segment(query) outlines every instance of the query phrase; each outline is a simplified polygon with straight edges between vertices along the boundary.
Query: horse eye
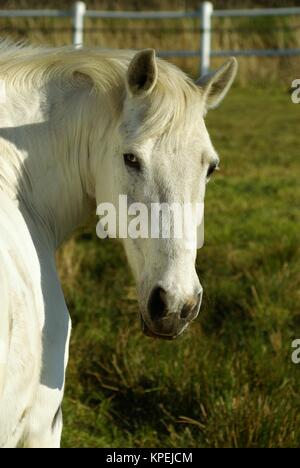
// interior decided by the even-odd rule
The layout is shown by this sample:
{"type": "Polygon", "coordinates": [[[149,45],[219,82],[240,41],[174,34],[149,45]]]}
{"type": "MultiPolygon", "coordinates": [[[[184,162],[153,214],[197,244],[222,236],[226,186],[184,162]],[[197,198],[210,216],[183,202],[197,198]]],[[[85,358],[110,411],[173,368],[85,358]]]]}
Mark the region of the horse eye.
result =
{"type": "Polygon", "coordinates": [[[213,174],[217,167],[217,164],[213,163],[214,164],[210,164],[207,172],[207,178],[208,178],[213,174]]]}
{"type": "Polygon", "coordinates": [[[137,170],[140,170],[141,167],[138,159],[134,154],[130,153],[125,153],[123,156],[125,165],[126,165],[137,170]]]}

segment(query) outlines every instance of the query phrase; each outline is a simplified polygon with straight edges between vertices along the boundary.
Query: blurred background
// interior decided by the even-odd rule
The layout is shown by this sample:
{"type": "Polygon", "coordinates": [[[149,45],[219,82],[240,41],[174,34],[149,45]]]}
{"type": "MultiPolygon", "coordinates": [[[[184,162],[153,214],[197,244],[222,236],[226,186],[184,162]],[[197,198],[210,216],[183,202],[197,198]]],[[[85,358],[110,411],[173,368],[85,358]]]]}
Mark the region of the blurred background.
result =
{"type": "MultiPolygon", "coordinates": [[[[300,173],[299,148],[300,105],[293,104],[290,95],[292,81],[300,77],[300,56],[283,57],[239,57],[240,69],[236,83],[220,108],[208,114],[206,122],[214,144],[221,157],[221,170],[209,184],[206,205],[206,244],[198,254],[197,268],[205,293],[200,317],[181,338],[171,343],[150,340],[141,333],[134,285],[121,246],[114,241],[100,241],[95,234],[96,219],[76,233],[58,253],[59,270],[73,322],[73,331],[64,410],[65,420],[63,443],[65,447],[298,447],[300,443],[300,365],[293,364],[291,342],[300,336],[300,264],[299,235],[300,173]]],[[[201,32],[198,18],[157,20],[99,19],[85,18],[84,45],[105,48],[136,48],[153,47],[159,50],[200,50],[201,32]]],[[[212,50],[273,49],[300,48],[300,15],[287,16],[214,18],[212,25],[212,50]]],[[[71,18],[4,18],[0,17],[0,37],[58,46],[72,43],[71,18]]],[[[200,8],[198,0],[115,0],[86,0],[87,9],[126,11],[195,11],[200,8]]],[[[300,6],[299,1],[214,0],[214,9],[243,8],[264,8],[300,6]]],[[[70,9],[73,3],[65,0],[31,0],[1,1],[1,9],[40,8],[70,9]]],[[[168,58],[195,78],[199,73],[199,56],[168,58]]],[[[211,66],[215,68],[226,59],[212,57],[211,66]]]]}

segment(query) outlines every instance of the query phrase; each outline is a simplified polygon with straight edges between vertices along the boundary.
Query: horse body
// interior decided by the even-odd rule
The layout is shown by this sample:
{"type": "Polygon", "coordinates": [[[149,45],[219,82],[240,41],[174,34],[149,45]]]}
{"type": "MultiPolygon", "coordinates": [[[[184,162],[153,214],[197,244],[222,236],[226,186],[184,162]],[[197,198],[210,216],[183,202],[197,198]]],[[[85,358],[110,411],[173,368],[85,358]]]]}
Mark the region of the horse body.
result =
{"type": "MultiPolygon", "coordinates": [[[[207,170],[217,159],[203,121],[203,113],[221,99],[231,85],[237,66],[233,60],[199,85],[202,92],[176,68],[155,59],[153,51],[101,53],[93,51],[64,49],[55,50],[20,48],[3,44],[0,48],[0,78],[6,81],[6,101],[0,104],[0,372],[0,447],[59,447],[62,427],[61,404],[63,397],[71,324],[55,265],[55,250],[72,232],[90,216],[101,201],[116,202],[119,193],[129,193],[131,199],[141,199],[148,205],[152,200],[193,199],[203,197],[207,170]],[[134,148],[145,166],[153,163],[152,169],[144,169],[142,182],[137,173],[126,169],[121,155],[134,148]],[[191,107],[184,129],[179,126],[188,101],[191,107]],[[194,154],[191,169],[185,162],[184,153],[194,154]],[[198,158],[195,148],[200,145],[202,157],[198,158]],[[164,135],[173,134],[172,144],[164,135]],[[163,153],[165,157],[163,162],[156,157],[163,153]]],[[[187,252],[179,241],[144,242],[127,239],[123,242],[138,286],[142,316],[146,330],[160,337],[176,337],[196,317],[200,306],[202,291],[194,267],[196,252],[187,252]],[[160,308],[160,317],[152,313],[155,307],[160,308]]],[[[193,220],[191,230],[197,228],[193,220]]]]}
{"type": "Polygon", "coordinates": [[[68,347],[70,331],[70,320],[56,271],[54,252],[49,246],[48,237],[42,235],[40,230],[25,209],[19,207],[19,203],[13,202],[5,193],[0,191],[0,248],[1,270],[1,319],[2,363],[0,405],[0,447],[14,447],[18,445],[29,447],[59,447],[62,422],[60,409],[64,387],[64,377],[68,356],[68,347]]]}
{"type": "MultiPolygon", "coordinates": [[[[44,102],[41,93],[33,89],[31,101],[26,100],[26,88],[21,98],[11,92],[10,99],[1,107],[0,152],[0,227],[1,289],[0,304],[2,364],[0,378],[1,393],[0,398],[0,447],[59,447],[62,422],[60,407],[64,388],[65,370],[68,357],[68,345],[71,326],[69,316],[55,266],[55,249],[68,234],[81,222],[77,217],[82,198],[73,212],[67,201],[63,207],[56,184],[67,186],[64,179],[65,175],[57,166],[53,157],[56,151],[51,134],[54,130],[49,120],[48,108],[43,109],[44,102]]],[[[76,193],[69,199],[76,204],[76,193]]]]}
{"type": "Polygon", "coordinates": [[[38,258],[28,229],[20,212],[14,203],[2,192],[0,196],[0,240],[1,278],[1,330],[2,352],[2,364],[0,408],[0,446],[14,447],[20,440],[23,435],[31,406],[38,387],[41,367],[43,315],[43,304],[41,288],[41,278],[38,258]]]}

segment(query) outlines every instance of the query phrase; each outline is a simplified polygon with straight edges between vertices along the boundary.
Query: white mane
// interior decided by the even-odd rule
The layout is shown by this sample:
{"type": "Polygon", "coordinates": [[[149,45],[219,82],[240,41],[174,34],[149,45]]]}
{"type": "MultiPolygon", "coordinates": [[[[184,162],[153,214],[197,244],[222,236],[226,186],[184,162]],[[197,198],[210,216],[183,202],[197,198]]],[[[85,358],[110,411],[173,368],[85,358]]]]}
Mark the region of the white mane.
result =
{"type": "MultiPolygon", "coordinates": [[[[13,90],[21,95],[28,87],[38,89],[42,88],[45,84],[54,82],[66,88],[77,87],[85,81],[91,81],[94,93],[100,93],[106,96],[110,110],[118,115],[112,115],[112,118],[118,117],[121,111],[125,92],[125,74],[129,64],[136,51],[124,50],[100,50],[84,48],[76,50],[72,47],[52,48],[39,47],[11,44],[5,41],[0,44],[0,79],[5,79],[13,90]]],[[[176,129],[177,125],[189,125],[193,117],[193,108],[197,113],[201,112],[202,93],[199,87],[185,74],[181,70],[167,62],[157,59],[158,69],[158,82],[145,106],[144,123],[141,127],[141,132],[143,138],[149,137],[154,134],[176,129]]]]}

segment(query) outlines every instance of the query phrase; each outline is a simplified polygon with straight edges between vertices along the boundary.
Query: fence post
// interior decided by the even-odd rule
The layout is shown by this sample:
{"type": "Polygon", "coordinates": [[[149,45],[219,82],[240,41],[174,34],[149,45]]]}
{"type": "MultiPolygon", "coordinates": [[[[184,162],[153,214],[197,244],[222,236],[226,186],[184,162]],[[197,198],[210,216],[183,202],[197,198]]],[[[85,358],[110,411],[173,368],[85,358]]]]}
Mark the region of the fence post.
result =
{"type": "Polygon", "coordinates": [[[73,45],[76,47],[81,47],[83,44],[83,36],[84,22],[84,18],[86,10],[86,5],[83,1],[78,1],[73,4],[72,16],[73,36],[73,45]]]}
{"type": "Polygon", "coordinates": [[[201,46],[200,53],[200,74],[202,75],[208,72],[210,67],[211,42],[211,19],[213,12],[213,3],[209,2],[202,3],[200,8],[201,16],[201,41],[200,48],[201,46]]]}

